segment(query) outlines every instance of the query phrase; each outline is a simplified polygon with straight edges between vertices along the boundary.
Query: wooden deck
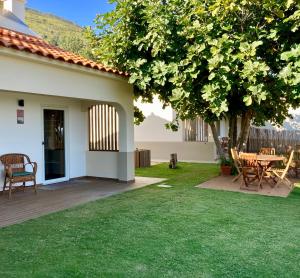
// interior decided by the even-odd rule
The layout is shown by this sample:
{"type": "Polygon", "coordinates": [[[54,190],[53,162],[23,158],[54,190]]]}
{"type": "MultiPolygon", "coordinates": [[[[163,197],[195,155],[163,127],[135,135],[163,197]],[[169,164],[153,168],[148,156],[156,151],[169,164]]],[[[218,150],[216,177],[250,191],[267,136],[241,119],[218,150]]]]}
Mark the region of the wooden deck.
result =
{"type": "Polygon", "coordinates": [[[163,179],[151,178],[145,178],[137,177],[135,182],[130,184],[120,183],[115,181],[96,179],[79,179],[68,182],[39,187],[37,196],[35,195],[32,189],[28,188],[25,192],[21,191],[16,192],[12,195],[12,199],[9,201],[6,193],[4,196],[0,195],[0,228],[17,223],[18,223],[44,215],[69,208],[74,206],[110,196],[115,194],[139,188],[163,181],[163,179]]]}

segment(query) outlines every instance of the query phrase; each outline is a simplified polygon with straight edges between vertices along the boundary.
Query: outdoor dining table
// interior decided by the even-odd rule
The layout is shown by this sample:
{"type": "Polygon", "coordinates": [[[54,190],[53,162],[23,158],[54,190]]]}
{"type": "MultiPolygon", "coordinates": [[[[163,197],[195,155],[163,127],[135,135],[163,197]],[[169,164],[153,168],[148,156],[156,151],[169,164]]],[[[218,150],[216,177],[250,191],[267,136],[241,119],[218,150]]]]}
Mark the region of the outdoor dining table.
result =
{"type": "Polygon", "coordinates": [[[264,178],[267,172],[272,166],[273,164],[277,162],[284,161],[285,158],[281,156],[271,155],[257,155],[257,161],[261,171],[260,175],[259,184],[258,186],[261,187],[262,181],[264,178]]]}

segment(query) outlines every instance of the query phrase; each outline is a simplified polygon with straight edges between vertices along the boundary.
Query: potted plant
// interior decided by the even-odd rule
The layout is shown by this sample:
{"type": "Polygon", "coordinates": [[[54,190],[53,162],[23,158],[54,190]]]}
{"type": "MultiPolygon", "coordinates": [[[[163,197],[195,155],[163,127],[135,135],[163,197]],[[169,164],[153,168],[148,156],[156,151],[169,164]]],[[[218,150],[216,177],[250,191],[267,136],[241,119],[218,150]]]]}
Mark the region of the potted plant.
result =
{"type": "Polygon", "coordinates": [[[228,176],[231,175],[232,169],[232,163],[231,159],[229,159],[224,156],[223,155],[220,159],[220,166],[222,175],[228,176]]]}

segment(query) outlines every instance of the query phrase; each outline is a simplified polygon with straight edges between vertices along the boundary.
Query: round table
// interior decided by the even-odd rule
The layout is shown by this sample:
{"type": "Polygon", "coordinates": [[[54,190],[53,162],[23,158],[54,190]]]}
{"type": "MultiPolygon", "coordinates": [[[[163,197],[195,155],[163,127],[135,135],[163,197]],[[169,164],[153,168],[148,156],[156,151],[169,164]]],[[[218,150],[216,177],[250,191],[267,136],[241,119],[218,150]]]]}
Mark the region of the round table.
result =
{"type": "Polygon", "coordinates": [[[257,155],[257,159],[258,161],[271,162],[271,163],[279,161],[284,161],[285,157],[278,156],[274,155],[259,155],[261,154],[257,155]]]}
{"type": "Polygon", "coordinates": [[[266,173],[271,167],[273,163],[281,161],[284,161],[285,157],[278,156],[274,155],[257,155],[257,158],[258,164],[261,169],[261,173],[259,183],[259,187],[261,187],[261,184],[264,177],[266,173]]]}

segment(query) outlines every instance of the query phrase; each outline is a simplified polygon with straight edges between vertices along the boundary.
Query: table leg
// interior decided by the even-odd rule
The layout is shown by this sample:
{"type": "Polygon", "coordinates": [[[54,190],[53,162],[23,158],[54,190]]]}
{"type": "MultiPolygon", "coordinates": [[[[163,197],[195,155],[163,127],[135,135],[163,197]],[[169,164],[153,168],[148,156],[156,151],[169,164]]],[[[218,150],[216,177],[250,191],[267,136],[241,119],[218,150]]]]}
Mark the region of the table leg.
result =
{"type": "Polygon", "coordinates": [[[269,174],[269,175],[267,174],[269,169],[271,169],[273,162],[274,161],[270,161],[264,168],[264,170],[262,178],[264,178],[265,173],[266,175],[266,177],[265,178],[268,183],[269,183],[269,179],[271,179],[274,184],[270,184],[271,187],[273,188],[275,186],[276,182],[275,177],[274,179],[273,175],[269,174]]]}
{"type": "Polygon", "coordinates": [[[259,188],[263,189],[262,183],[263,179],[266,179],[268,169],[270,169],[272,163],[269,162],[268,164],[259,164],[261,170],[261,174],[259,182],[259,188]]]}
{"type": "Polygon", "coordinates": [[[261,174],[259,180],[258,189],[261,188],[262,190],[263,186],[262,188],[262,182],[265,172],[264,167],[262,166],[260,166],[261,170],[261,174]]]}

